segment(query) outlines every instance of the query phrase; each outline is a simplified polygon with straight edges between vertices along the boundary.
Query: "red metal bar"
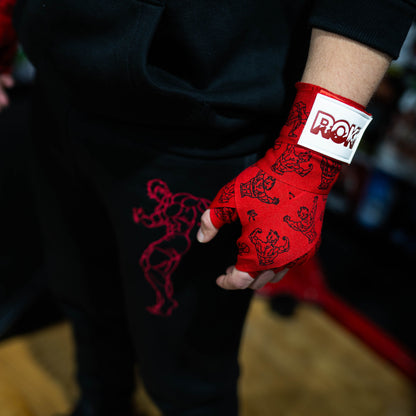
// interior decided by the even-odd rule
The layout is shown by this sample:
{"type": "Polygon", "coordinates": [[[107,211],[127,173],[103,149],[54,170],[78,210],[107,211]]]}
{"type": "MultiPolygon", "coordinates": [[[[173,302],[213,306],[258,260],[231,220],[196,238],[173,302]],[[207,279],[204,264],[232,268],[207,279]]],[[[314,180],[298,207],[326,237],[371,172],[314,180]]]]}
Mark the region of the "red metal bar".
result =
{"type": "Polygon", "coordinates": [[[384,358],[393,364],[414,382],[416,383],[416,359],[406,348],[375,324],[350,306],[336,295],[331,292],[327,286],[324,274],[316,257],[303,265],[291,270],[279,283],[267,285],[262,289],[257,292],[263,296],[272,297],[281,294],[287,294],[293,296],[296,300],[310,302],[316,304],[323,308],[327,313],[342,325],[362,340],[366,344],[384,358]]]}

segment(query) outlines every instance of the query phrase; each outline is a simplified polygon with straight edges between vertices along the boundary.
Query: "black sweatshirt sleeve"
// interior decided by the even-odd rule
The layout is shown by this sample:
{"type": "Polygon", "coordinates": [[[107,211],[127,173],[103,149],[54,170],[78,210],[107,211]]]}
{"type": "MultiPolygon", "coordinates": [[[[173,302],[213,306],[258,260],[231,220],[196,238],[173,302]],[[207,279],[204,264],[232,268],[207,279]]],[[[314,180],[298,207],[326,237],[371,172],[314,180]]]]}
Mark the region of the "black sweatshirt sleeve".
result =
{"type": "Polygon", "coordinates": [[[312,26],[350,38],[387,54],[396,59],[416,13],[416,0],[316,0],[310,20],[312,26]]]}

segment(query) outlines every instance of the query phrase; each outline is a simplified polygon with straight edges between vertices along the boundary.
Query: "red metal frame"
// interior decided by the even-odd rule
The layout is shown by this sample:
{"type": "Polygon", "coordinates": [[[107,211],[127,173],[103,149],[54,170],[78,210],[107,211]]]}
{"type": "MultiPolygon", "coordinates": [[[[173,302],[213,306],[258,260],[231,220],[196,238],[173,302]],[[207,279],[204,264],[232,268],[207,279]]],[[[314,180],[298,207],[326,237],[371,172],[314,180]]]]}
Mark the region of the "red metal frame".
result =
{"type": "Polygon", "coordinates": [[[262,296],[271,297],[281,294],[290,295],[300,301],[310,302],[318,305],[323,308],[326,312],[384,358],[393,364],[412,380],[416,384],[416,359],[407,349],[396,340],[367,318],[355,310],[339,297],[330,291],[326,284],[326,280],[318,259],[315,257],[303,265],[297,267],[289,271],[287,275],[277,284],[269,284],[257,292],[262,296]]]}

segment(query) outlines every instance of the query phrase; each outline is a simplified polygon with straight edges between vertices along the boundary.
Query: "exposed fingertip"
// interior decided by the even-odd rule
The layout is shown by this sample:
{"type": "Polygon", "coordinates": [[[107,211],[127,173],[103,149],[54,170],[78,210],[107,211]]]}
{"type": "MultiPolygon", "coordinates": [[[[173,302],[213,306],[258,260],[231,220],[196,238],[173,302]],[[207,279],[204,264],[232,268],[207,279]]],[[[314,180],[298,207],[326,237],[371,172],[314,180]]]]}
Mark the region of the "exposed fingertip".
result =
{"type": "Polygon", "coordinates": [[[215,237],[218,232],[218,229],[214,226],[210,220],[209,215],[204,213],[202,217],[201,218],[201,225],[199,230],[197,234],[198,241],[203,242],[205,243],[210,241],[215,237]]]}
{"type": "Polygon", "coordinates": [[[223,275],[219,276],[216,280],[216,284],[223,289],[227,290],[227,287],[225,287],[223,281],[224,283],[225,275],[223,275]]]}
{"type": "Polygon", "coordinates": [[[205,237],[201,229],[199,229],[197,233],[196,239],[197,237],[197,239],[200,243],[204,243],[205,241],[205,237]]]}

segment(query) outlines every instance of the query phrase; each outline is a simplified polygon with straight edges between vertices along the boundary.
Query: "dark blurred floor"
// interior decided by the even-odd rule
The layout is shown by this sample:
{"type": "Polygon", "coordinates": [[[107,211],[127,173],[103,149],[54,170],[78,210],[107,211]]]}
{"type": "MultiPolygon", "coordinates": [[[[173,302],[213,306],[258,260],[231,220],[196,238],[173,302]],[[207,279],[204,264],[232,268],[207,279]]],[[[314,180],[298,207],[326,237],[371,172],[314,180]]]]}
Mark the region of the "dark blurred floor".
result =
{"type": "MultiPolygon", "coordinates": [[[[294,316],[289,319],[281,317],[272,312],[266,300],[256,296],[251,306],[245,329],[240,359],[242,366],[240,389],[241,416],[414,416],[416,411],[416,399],[414,387],[399,371],[377,355],[317,307],[304,304],[299,306],[294,316]]],[[[0,416],[53,416],[65,414],[76,400],[78,393],[74,380],[74,347],[69,326],[64,322],[22,336],[12,337],[0,343],[0,416]]],[[[137,390],[136,401],[144,416],[161,416],[142,389],[137,390]]]]}

